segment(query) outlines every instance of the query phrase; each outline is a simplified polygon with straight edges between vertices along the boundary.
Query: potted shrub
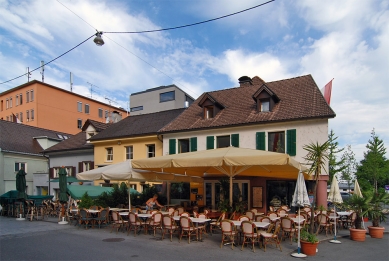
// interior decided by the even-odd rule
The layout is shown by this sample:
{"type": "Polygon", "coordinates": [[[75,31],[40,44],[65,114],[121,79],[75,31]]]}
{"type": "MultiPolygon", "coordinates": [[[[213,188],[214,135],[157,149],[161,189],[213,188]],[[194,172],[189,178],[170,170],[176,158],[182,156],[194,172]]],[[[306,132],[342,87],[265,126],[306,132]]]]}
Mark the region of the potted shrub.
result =
{"type": "Polygon", "coordinates": [[[361,197],[357,195],[352,195],[347,203],[350,209],[356,213],[355,223],[355,227],[349,229],[350,231],[350,239],[356,241],[365,241],[366,234],[366,230],[362,227],[362,215],[366,213],[366,212],[369,207],[369,199],[365,197],[361,197]]]}
{"type": "Polygon", "coordinates": [[[372,222],[372,226],[368,226],[369,233],[372,238],[383,238],[383,235],[385,228],[379,226],[380,223],[386,221],[386,216],[383,211],[383,205],[389,203],[389,194],[381,191],[379,192],[373,193],[368,199],[369,207],[365,213],[369,218],[372,222]]]}
{"type": "Polygon", "coordinates": [[[315,234],[311,233],[308,232],[307,229],[302,229],[300,233],[300,239],[301,249],[302,253],[303,253],[310,256],[316,255],[317,247],[319,243],[319,241],[315,234]]]}

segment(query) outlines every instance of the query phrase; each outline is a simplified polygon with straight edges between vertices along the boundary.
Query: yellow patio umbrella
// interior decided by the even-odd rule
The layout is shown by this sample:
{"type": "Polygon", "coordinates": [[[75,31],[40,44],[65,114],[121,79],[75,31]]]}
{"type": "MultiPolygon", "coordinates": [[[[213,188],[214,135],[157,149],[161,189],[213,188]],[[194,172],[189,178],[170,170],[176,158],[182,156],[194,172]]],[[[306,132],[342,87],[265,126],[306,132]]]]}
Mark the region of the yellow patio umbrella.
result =
{"type": "MultiPolygon", "coordinates": [[[[158,172],[181,174],[189,176],[208,177],[219,177],[227,175],[230,179],[230,204],[232,204],[232,178],[238,175],[283,178],[292,179],[296,179],[300,168],[306,172],[306,168],[304,168],[295,160],[287,154],[264,151],[244,148],[229,147],[217,149],[185,153],[144,159],[132,160],[132,168],[158,172]]],[[[304,173],[305,179],[310,179],[308,174],[304,173]]]]}

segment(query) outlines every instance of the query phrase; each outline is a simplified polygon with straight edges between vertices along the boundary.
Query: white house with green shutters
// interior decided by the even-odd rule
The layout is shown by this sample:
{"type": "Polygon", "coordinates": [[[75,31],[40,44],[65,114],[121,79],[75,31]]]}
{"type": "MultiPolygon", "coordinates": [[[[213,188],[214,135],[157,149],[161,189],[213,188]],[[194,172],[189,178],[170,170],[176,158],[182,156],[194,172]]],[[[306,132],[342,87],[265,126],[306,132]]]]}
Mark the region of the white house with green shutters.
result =
{"type": "MultiPolygon", "coordinates": [[[[239,78],[240,87],[204,93],[187,109],[173,121],[160,130],[163,137],[163,154],[165,155],[220,148],[231,146],[270,151],[281,153],[287,153],[299,162],[304,162],[305,151],[302,147],[311,142],[324,143],[328,137],[328,119],[335,117],[335,113],[326,102],[311,75],[271,82],[265,82],[259,77],[250,78],[246,76],[239,78]]],[[[277,177],[277,173],[272,173],[267,177],[252,177],[236,176],[234,183],[234,193],[241,194],[243,200],[248,202],[249,208],[254,207],[266,212],[272,204],[278,200],[283,204],[290,205],[295,185],[295,180],[288,180],[277,177]],[[262,199],[253,201],[253,187],[262,187],[262,199]],[[258,201],[263,203],[258,205],[258,201]]],[[[216,209],[220,201],[220,185],[219,180],[204,176],[205,181],[204,186],[203,204],[216,209]]],[[[318,194],[318,204],[326,204],[326,189],[328,176],[322,173],[318,194]]],[[[312,187],[311,183],[307,181],[308,189],[312,187]]]]}

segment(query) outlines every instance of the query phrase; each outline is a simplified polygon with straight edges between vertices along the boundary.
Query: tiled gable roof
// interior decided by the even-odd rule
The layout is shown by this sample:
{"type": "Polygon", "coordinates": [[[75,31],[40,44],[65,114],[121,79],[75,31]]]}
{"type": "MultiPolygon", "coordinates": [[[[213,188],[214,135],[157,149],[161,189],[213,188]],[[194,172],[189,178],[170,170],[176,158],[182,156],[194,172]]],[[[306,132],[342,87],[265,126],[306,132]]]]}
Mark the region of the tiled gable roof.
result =
{"type": "Polygon", "coordinates": [[[93,150],[93,145],[86,142],[86,133],[84,132],[80,132],[72,137],[57,144],[45,150],[45,152],[49,152],[47,153],[54,152],[64,151],[75,150],[80,150],[89,149],[93,150]]]}
{"type": "Polygon", "coordinates": [[[181,108],[183,109],[178,109],[163,111],[155,113],[144,114],[138,115],[130,116],[114,124],[108,128],[94,136],[89,140],[92,141],[101,140],[115,138],[121,138],[134,136],[138,136],[150,134],[156,134],[164,126],[169,123],[173,120],[185,110],[185,108],[181,108]]]}
{"type": "Polygon", "coordinates": [[[19,153],[41,155],[43,150],[43,149],[38,142],[34,137],[39,137],[46,136],[51,139],[60,140],[56,134],[65,135],[72,138],[72,135],[61,132],[44,129],[23,124],[0,120],[0,149],[3,151],[19,153]]]}
{"type": "Polygon", "coordinates": [[[82,130],[83,131],[85,131],[89,125],[92,125],[95,129],[98,133],[99,132],[106,129],[107,128],[111,125],[113,124],[109,123],[104,123],[100,122],[90,119],[88,119],[84,124],[82,130]]]}
{"type": "Polygon", "coordinates": [[[203,98],[205,94],[201,95],[192,105],[172,122],[164,127],[160,132],[170,132],[192,130],[207,128],[218,128],[230,126],[265,123],[300,120],[303,119],[326,118],[331,118],[335,117],[335,113],[327,103],[316,84],[311,75],[307,75],[298,77],[266,83],[266,85],[280,100],[274,107],[271,112],[258,112],[256,109],[256,104],[252,97],[255,92],[262,86],[264,82],[258,77],[254,77],[251,85],[245,85],[241,87],[209,92],[216,101],[224,105],[225,109],[221,110],[214,118],[208,119],[203,119],[203,109],[197,105],[203,98]]]}

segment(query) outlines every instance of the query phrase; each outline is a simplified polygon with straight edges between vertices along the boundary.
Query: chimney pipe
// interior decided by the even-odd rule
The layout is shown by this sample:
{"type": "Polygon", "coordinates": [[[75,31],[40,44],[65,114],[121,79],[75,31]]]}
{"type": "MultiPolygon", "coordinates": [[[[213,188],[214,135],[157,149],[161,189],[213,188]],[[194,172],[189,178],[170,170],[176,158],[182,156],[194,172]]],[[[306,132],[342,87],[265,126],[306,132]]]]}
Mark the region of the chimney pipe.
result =
{"type": "Polygon", "coordinates": [[[250,77],[246,76],[243,76],[238,79],[239,81],[240,87],[248,86],[253,85],[252,80],[250,77]]]}

